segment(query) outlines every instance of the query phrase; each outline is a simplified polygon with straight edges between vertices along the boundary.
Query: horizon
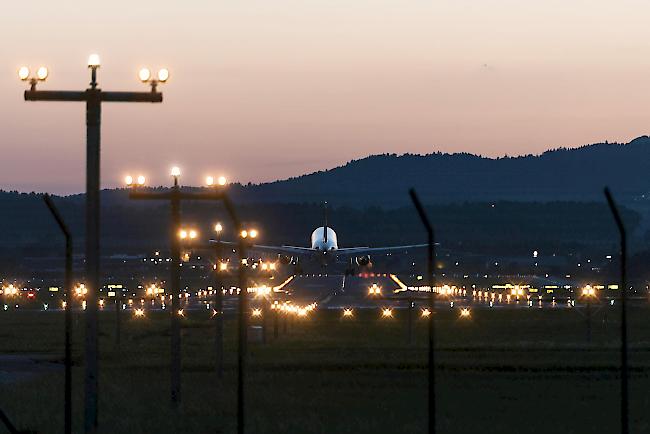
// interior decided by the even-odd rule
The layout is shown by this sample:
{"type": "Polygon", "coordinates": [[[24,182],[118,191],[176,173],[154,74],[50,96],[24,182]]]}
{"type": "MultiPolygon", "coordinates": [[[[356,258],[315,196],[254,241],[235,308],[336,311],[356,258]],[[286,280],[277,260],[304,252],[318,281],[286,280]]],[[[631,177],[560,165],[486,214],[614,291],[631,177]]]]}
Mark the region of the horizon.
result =
{"type": "Polygon", "coordinates": [[[156,183],[163,183],[170,164],[178,164],[198,179],[221,172],[233,181],[258,183],[295,176],[330,167],[371,154],[396,153],[467,152],[488,156],[537,154],[547,148],[568,147],[604,140],[622,142],[644,134],[650,113],[643,95],[650,93],[650,58],[642,55],[650,33],[643,19],[650,6],[637,0],[591,2],[587,9],[581,1],[522,4],[508,0],[493,0],[479,4],[446,0],[433,4],[417,2],[407,6],[392,2],[320,2],[305,4],[289,0],[235,4],[199,1],[189,5],[162,2],[155,7],[118,1],[99,10],[75,0],[62,5],[37,0],[30,5],[31,14],[20,14],[21,4],[6,5],[0,23],[0,35],[13,43],[0,46],[0,56],[5,60],[0,77],[0,127],[4,133],[4,156],[0,171],[0,188],[22,190],[47,190],[55,193],[81,191],[84,185],[83,154],[83,108],[76,104],[24,102],[21,95],[25,87],[16,77],[18,67],[48,65],[51,77],[39,89],[84,89],[88,81],[87,55],[98,52],[102,59],[98,83],[104,90],[143,90],[136,73],[142,67],[171,69],[170,82],[161,87],[166,102],[156,107],[106,104],[103,111],[103,187],[118,186],[126,172],[144,172],[156,183]]]}
{"type": "MultiPolygon", "coordinates": [[[[335,166],[319,169],[304,173],[271,180],[255,182],[250,181],[228,180],[229,184],[244,187],[249,185],[256,186],[278,182],[288,181],[297,178],[314,174],[320,172],[324,172],[344,167],[351,163],[374,157],[389,155],[393,155],[397,157],[403,157],[408,155],[424,157],[431,156],[439,153],[442,155],[470,155],[484,159],[493,160],[497,160],[507,158],[512,158],[539,157],[546,153],[565,150],[575,150],[586,147],[598,145],[627,145],[638,139],[645,139],[650,138],[649,135],[644,134],[630,139],[624,142],[618,141],[604,141],[564,147],[559,147],[549,148],[536,153],[511,155],[488,156],[461,150],[450,152],[435,151],[427,153],[417,153],[407,152],[399,153],[391,152],[371,154],[343,162],[335,166]]],[[[42,194],[49,193],[61,197],[84,195],[85,191],[60,192],[41,190],[32,190],[28,191],[24,190],[8,189],[0,186],[0,191],[9,192],[15,191],[19,193],[31,193],[42,194]]],[[[202,179],[198,179],[196,183],[182,183],[183,187],[194,188],[200,188],[205,187],[202,179]]],[[[118,184],[110,186],[102,186],[100,191],[107,191],[127,188],[124,184],[118,184]]],[[[146,188],[165,188],[170,186],[167,184],[152,184],[147,177],[146,188]]],[[[134,175],[134,173],[129,173],[129,175],[134,175]]]]}

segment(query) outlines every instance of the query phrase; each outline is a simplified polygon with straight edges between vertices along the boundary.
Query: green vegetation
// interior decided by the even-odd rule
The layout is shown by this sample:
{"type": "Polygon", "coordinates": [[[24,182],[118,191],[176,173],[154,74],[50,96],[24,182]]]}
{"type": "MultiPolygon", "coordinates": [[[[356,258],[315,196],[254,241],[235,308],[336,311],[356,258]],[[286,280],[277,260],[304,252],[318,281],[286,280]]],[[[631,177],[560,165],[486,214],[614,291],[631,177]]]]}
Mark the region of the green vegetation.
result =
{"type": "MultiPolygon", "coordinates": [[[[587,345],[585,317],[576,309],[473,310],[471,320],[459,319],[457,310],[443,310],[436,315],[438,338],[437,366],[438,427],[442,433],[544,433],[617,432],[619,415],[618,334],[617,311],[609,307],[594,309],[592,343],[587,345]]],[[[378,310],[357,311],[352,319],[341,320],[340,311],[317,311],[308,319],[293,319],[286,334],[266,345],[251,344],[247,384],[247,432],[388,433],[425,432],[427,403],[426,322],[417,319],[415,346],[406,344],[406,311],[396,311],[394,320],[380,319],[378,310]]],[[[234,432],[236,416],[236,342],[234,318],[227,320],[226,369],[222,384],[215,377],[213,324],[205,311],[192,311],[183,322],[183,404],[176,414],[169,407],[169,334],[166,313],[148,313],[146,319],[126,318],[119,350],[114,346],[114,315],[106,311],[101,317],[100,433],[181,433],[234,432]]],[[[61,432],[63,425],[63,368],[1,385],[0,405],[19,426],[44,432],[61,432]]],[[[63,315],[56,312],[0,311],[0,354],[37,354],[60,362],[62,357],[63,315]]],[[[646,392],[650,384],[650,324],[645,320],[650,309],[637,307],[630,310],[631,366],[631,431],[640,433],[650,429],[649,399],[646,392]]],[[[81,430],[83,385],[82,346],[83,317],[76,315],[74,382],[75,430],[81,430]]]]}

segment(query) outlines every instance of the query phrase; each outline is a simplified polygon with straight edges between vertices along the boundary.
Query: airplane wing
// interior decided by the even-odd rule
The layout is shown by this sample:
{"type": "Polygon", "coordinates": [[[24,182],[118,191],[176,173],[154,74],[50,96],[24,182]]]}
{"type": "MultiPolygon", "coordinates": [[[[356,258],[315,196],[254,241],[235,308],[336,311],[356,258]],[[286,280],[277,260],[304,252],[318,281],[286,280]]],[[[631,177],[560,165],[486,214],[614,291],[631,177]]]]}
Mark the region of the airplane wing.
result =
{"type": "Polygon", "coordinates": [[[405,250],[409,249],[420,248],[428,246],[428,244],[416,244],[412,245],[393,246],[385,247],[374,247],[376,248],[363,247],[340,248],[336,250],[336,254],[340,255],[351,254],[360,254],[374,252],[390,251],[399,250],[405,250]]]}
{"type": "MultiPolygon", "coordinates": [[[[285,245],[281,246],[271,246],[254,244],[248,247],[249,250],[256,250],[261,251],[281,253],[300,254],[308,254],[313,253],[313,249],[307,247],[289,246],[285,245]]],[[[210,243],[219,243],[225,245],[237,247],[238,243],[234,242],[226,241],[210,240],[210,243]]]]}

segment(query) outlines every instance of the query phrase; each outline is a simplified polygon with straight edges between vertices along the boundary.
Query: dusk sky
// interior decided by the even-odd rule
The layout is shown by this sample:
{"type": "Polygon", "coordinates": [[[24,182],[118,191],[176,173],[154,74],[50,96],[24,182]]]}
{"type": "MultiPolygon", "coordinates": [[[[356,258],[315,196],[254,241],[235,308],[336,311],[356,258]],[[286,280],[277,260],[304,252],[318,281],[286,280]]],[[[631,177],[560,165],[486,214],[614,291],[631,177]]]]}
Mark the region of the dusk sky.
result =
{"type": "Polygon", "coordinates": [[[164,104],[107,104],[103,105],[102,154],[102,187],[119,186],[125,174],[145,174],[153,184],[167,183],[171,164],[183,167],[185,184],[200,185],[206,174],[226,174],[232,181],[257,182],[280,179],[342,164],[351,159],[378,153],[469,152],[492,156],[538,153],[557,146],[573,146],[602,141],[625,141],[647,133],[650,122],[650,2],[639,0],[600,1],[442,0],[433,1],[331,0],[161,1],[153,2],[105,1],[93,10],[85,0],[37,1],[4,3],[0,15],[0,127],[3,153],[0,162],[0,188],[71,193],[84,190],[85,130],[83,103],[24,102],[17,70],[21,65],[50,67],[50,77],[39,89],[83,89],[88,85],[87,56],[95,52],[101,56],[100,87],[107,90],[146,90],[136,79],[139,67],[168,67],[172,77],[163,87],[164,104]]]}

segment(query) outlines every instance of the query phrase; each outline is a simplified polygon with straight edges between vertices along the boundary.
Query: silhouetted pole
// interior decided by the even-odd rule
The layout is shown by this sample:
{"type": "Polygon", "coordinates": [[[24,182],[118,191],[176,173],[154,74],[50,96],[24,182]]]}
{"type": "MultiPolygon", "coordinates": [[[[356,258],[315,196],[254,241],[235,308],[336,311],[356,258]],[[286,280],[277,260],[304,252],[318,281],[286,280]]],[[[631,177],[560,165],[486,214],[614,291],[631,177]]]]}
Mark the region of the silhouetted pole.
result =
{"type": "Polygon", "coordinates": [[[275,305],[275,309],[274,307],[273,312],[274,318],[273,316],[274,335],[274,339],[277,339],[279,336],[279,318],[278,305],[275,305]]]}
{"type": "Polygon", "coordinates": [[[0,419],[6,427],[8,431],[12,434],[19,434],[23,431],[18,430],[13,424],[6,414],[0,409],[0,419]]]}
{"type": "Polygon", "coordinates": [[[237,396],[237,430],[238,434],[245,434],[245,388],[246,366],[247,344],[247,321],[248,315],[246,265],[243,263],[246,258],[246,249],[245,240],[240,237],[239,248],[239,285],[240,289],[239,300],[239,316],[238,320],[239,324],[238,363],[237,396]]]}
{"type": "Polygon", "coordinates": [[[88,63],[91,74],[90,87],[84,91],[48,91],[36,90],[36,81],[31,81],[31,88],[24,93],[24,100],[29,101],[73,101],[86,103],[86,234],[85,238],[86,258],[86,269],[85,284],[87,288],[86,331],[85,362],[86,366],[85,383],[84,432],[95,433],[98,423],[98,297],[100,285],[100,145],[101,110],[102,102],[162,102],[162,93],[157,92],[154,85],[150,92],[105,92],[97,87],[97,71],[99,67],[99,58],[91,56],[88,63]]]}
{"type": "Polygon", "coordinates": [[[223,342],[224,329],[223,314],[223,295],[220,275],[221,253],[221,244],[218,239],[215,247],[216,253],[216,263],[214,284],[215,288],[215,330],[216,372],[219,379],[223,378],[223,363],[224,359],[223,350],[224,347],[223,342]]]}
{"type": "Polygon", "coordinates": [[[116,310],[116,319],[115,342],[116,346],[119,350],[121,339],[121,296],[122,288],[115,288],[116,310]]]}
{"type": "Polygon", "coordinates": [[[408,344],[412,346],[413,340],[413,317],[414,303],[412,297],[410,296],[408,300],[408,344]]]}
{"type": "Polygon", "coordinates": [[[172,301],[171,326],[171,359],[170,370],[172,407],[177,408],[181,399],[181,332],[179,311],[180,307],[180,242],[179,238],[181,226],[180,217],[180,209],[181,201],[188,200],[202,200],[223,201],[230,217],[238,228],[240,227],[239,220],[232,204],[225,191],[218,189],[211,189],[206,192],[183,192],[180,188],[178,181],[180,174],[180,169],[174,168],[172,172],[174,184],[170,191],[156,192],[140,191],[137,184],[132,184],[132,188],[128,198],[135,200],[166,200],[170,202],[171,217],[170,238],[171,259],[170,264],[170,281],[172,301]]]}
{"type": "Polygon", "coordinates": [[[171,394],[172,406],[176,408],[180,404],[181,398],[181,344],[180,303],[180,242],[179,235],[181,228],[181,223],[179,194],[180,190],[178,182],[178,177],[174,177],[174,183],[170,200],[171,221],[170,230],[171,269],[170,276],[170,281],[172,301],[171,306],[171,352],[170,356],[171,364],[170,376],[171,384],[171,394]]]}
{"type": "Polygon", "coordinates": [[[592,319],[591,310],[591,296],[588,295],[587,300],[587,342],[591,344],[592,336],[592,330],[591,323],[592,319]]]}
{"type": "Polygon", "coordinates": [[[65,366],[64,401],[64,434],[72,434],[72,407],[71,360],[71,336],[72,326],[71,299],[73,255],[73,242],[71,234],[61,215],[48,194],[46,194],[42,197],[65,237],[65,264],[64,287],[65,308],[64,311],[64,362],[65,366]]]}
{"type": "Polygon", "coordinates": [[[435,360],[434,356],[435,344],[435,323],[434,321],[435,307],[435,245],[434,230],[428,219],[425,211],[414,189],[410,189],[409,193],[428,235],[427,257],[428,261],[427,268],[430,291],[429,305],[430,303],[429,328],[428,351],[428,372],[429,382],[428,386],[429,406],[428,410],[429,414],[429,433],[435,433],[436,429],[436,410],[435,387],[435,360]]]}
{"type": "Polygon", "coordinates": [[[606,187],[604,191],[608,204],[616,222],[620,236],[620,279],[621,301],[621,374],[621,434],[629,434],[628,379],[628,352],[627,329],[626,295],[627,289],[626,273],[627,251],[627,239],[625,227],[617,206],[611,194],[610,190],[606,187]]]}

